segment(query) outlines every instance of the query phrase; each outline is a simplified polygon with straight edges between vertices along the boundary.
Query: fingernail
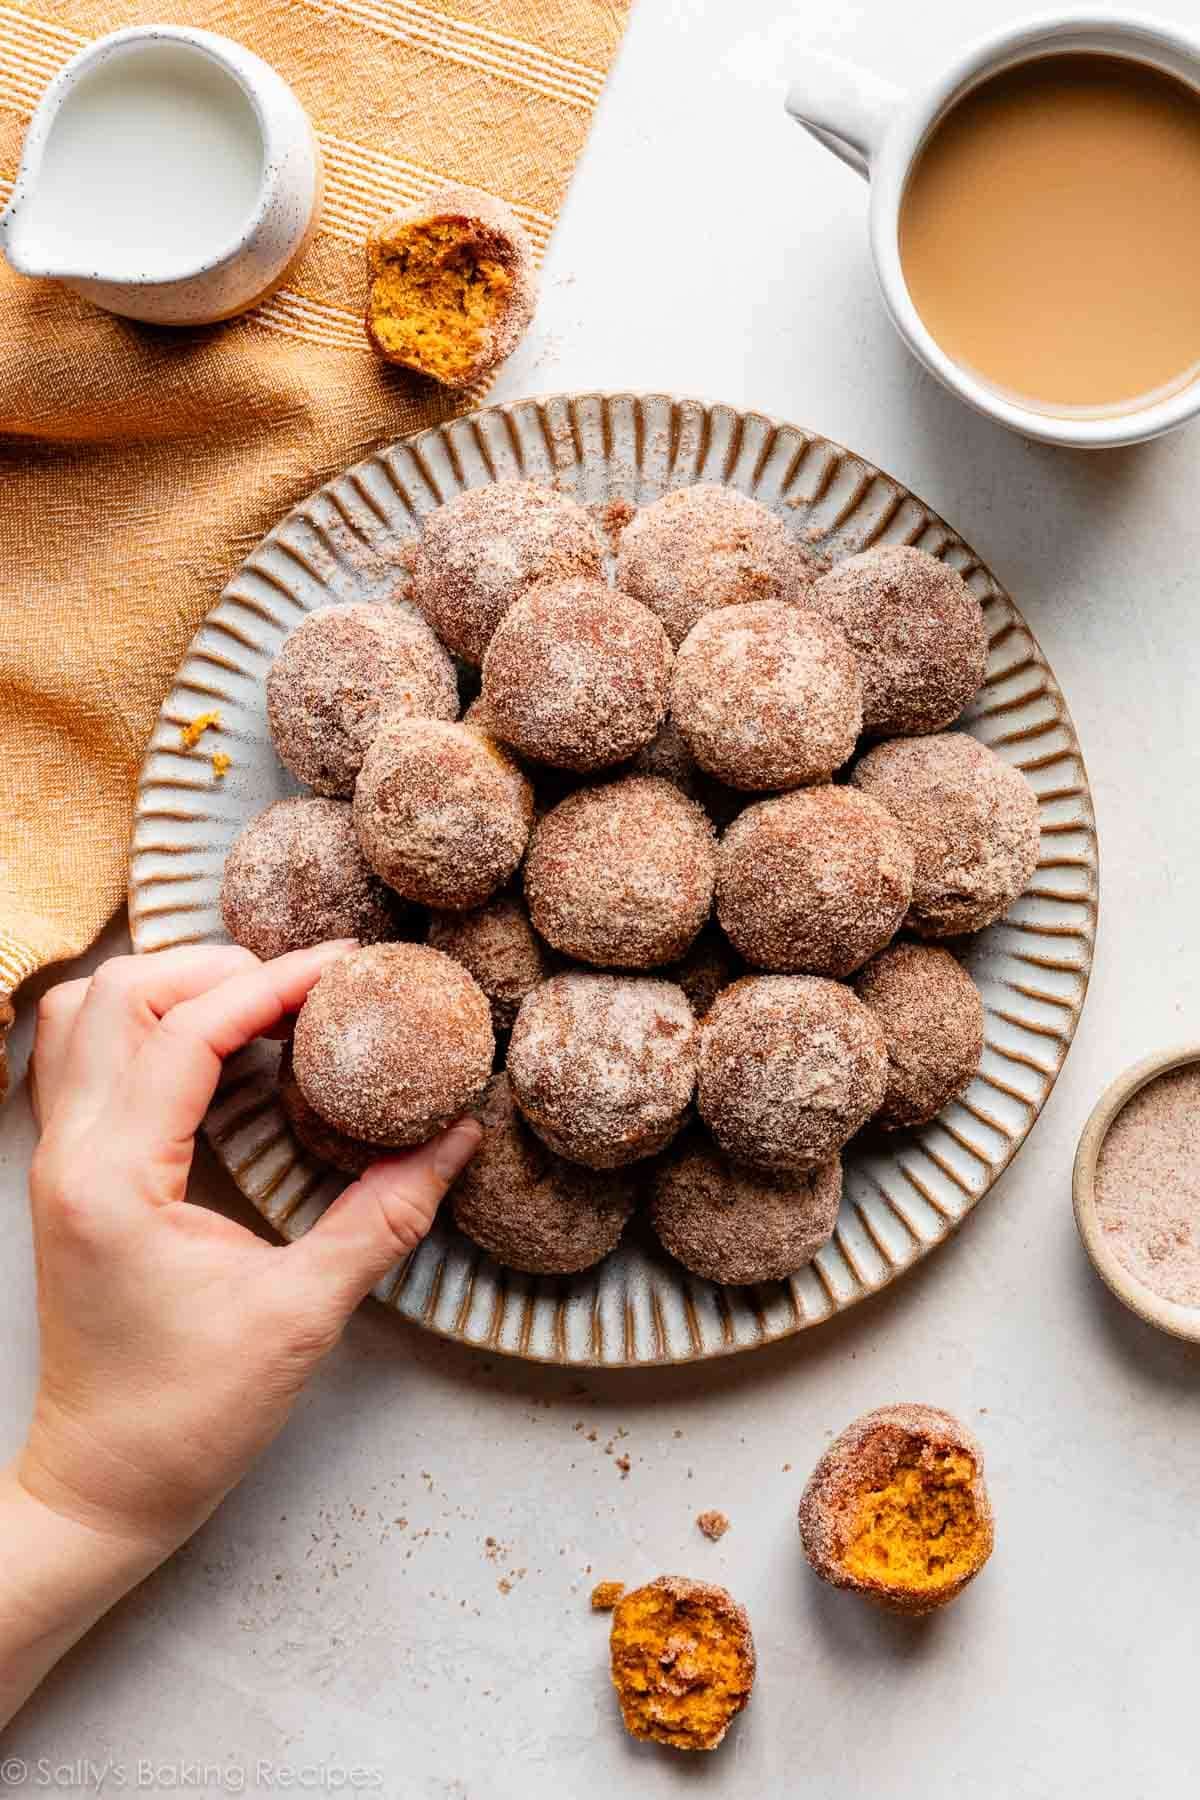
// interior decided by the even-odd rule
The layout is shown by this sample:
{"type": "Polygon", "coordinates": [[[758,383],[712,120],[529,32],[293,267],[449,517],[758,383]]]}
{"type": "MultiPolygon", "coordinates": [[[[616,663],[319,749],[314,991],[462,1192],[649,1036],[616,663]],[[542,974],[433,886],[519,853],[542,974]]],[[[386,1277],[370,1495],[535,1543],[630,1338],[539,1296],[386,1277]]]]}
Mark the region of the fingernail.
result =
{"type": "Polygon", "coordinates": [[[471,1158],[482,1139],[482,1127],[473,1119],[463,1119],[448,1130],[439,1142],[435,1151],[433,1162],[434,1171],[438,1178],[446,1182],[453,1180],[471,1158]]]}

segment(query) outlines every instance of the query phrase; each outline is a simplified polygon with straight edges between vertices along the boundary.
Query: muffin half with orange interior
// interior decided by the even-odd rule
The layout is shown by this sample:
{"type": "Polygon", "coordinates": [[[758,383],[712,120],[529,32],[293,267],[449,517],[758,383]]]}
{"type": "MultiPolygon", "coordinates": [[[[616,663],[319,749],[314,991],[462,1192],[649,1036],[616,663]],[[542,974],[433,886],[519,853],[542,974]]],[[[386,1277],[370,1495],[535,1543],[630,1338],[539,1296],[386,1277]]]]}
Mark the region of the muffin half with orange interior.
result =
{"type": "Polygon", "coordinates": [[[858,1593],[891,1610],[913,1614],[929,1613],[955,1599],[984,1566],[993,1548],[993,1517],[984,1479],[982,1449],[971,1433],[948,1413],[924,1405],[898,1404],[873,1411],[856,1420],[826,1450],[807,1484],[799,1508],[800,1535],[806,1557],[816,1573],[832,1585],[858,1593]]]}

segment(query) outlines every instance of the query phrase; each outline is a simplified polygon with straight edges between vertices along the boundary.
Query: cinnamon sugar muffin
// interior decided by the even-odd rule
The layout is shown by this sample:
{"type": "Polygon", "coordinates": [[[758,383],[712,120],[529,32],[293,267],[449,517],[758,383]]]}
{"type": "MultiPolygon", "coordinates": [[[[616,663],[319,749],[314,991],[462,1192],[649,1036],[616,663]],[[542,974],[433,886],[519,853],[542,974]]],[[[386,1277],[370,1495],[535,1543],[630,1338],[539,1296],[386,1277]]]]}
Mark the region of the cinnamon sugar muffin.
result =
{"type": "Polygon", "coordinates": [[[367,748],[383,723],[400,716],[456,720],[460,708],[453,663],[425,621],[408,606],[361,601],[312,611],[285,639],[266,679],[267,718],[271,736],[281,761],[292,774],[324,796],[350,797],[367,748]]]}
{"type": "Polygon", "coordinates": [[[278,1074],[278,1089],[281,1108],[297,1141],[306,1152],[317,1160],[351,1176],[358,1176],[388,1152],[379,1146],[349,1136],[328,1123],[307,1101],[295,1076],[292,1055],[292,1045],[289,1040],[283,1046],[278,1074]]]}
{"type": "Polygon", "coordinates": [[[614,1249],[633,1210],[636,1196],[633,1180],[625,1173],[582,1168],[553,1153],[527,1126],[513,1103],[508,1076],[498,1073],[490,1083],[478,1116],[485,1132],[480,1148],[452,1187],[449,1197],[455,1223],[477,1244],[509,1268],[532,1274],[567,1274],[589,1268],[614,1249]]]}
{"type": "Polygon", "coordinates": [[[478,908],[466,911],[432,914],[426,942],[461,963],[476,980],[489,1000],[496,1034],[510,1032],[522,999],[552,973],[549,956],[533,930],[520,896],[507,890],[478,908]]]}
{"type": "Polygon", "coordinates": [[[536,821],[523,874],[525,895],[534,927],[554,949],[577,960],[608,968],[648,968],[674,961],[685,953],[711,912],[716,854],[715,835],[706,815],[669,782],[651,777],[629,777],[577,791],[536,821]]]}
{"type": "Polygon", "coordinates": [[[532,789],[511,757],[500,746],[466,724],[414,719],[393,721],[378,733],[365,757],[354,795],[354,824],[366,859],[379,876],[405,898],[445,911],[478,907],[511,878],[524,853],[533,816],[532,789]]]}
{"type": "Polygon", "coordinates": [[[911,904],[914,858],[906,833],[881,804],[851,788],[826,786],[786,794],[748,806],[727,830],[717,855],[716,914],[732,943],[750,963],[769,970],[841,977],[855,970],[894,936],[911,904]]]}
{"type": "Polygon", "coordinates": [[[614,1607],[610,1641],[611,1671],[626,1729],[635,1738],[650,1740],[680,1750],[712,1751],[722,1742],[734,1717],[748,1704],[755,1677],[756,1661],[748,1614],[722,1587],[675,1576],[661,1576],[648,1584],[623,1594],[614,1607]]]}
{"type": "Polygon", "coordinates": [[[547,1145],[570,1160],[597,1169],[617,1168],[652,1154],[670,1141],[682,1123],[695,1088],[698,1030],[686,997],[676,985],[652,978],[571,972],[553,977],[523,1000],[511,1037],[507,1066],[514,1098],[528,1122],[547,1145]]]}
{"type": "Polygon", "coordinates": [[[702,1024],[697,1084],[697,1110],[727,1155],[754,1168],[780,1174],[804,1170],[831,1158],[880,1106],[886,1089],[887,1062],[885,1038],[875,1018],[848,988],[832,981],[806,976],[754,976],[738,981],[718,996],[702,1024]]]}
{"type": "Polygon", "coordinates": [[[978,1071],[984,1047],[984,1006],[973,980],[955,957],[938,945],[902,943],[885,949],[860,971],[854,983],[855,991],[879,1022],[886,1039],[889,1064],[887,1090],[875,1122],[887,1129],[924,1124],[965,1091],[978,1071]]]}
{"type": "Polygon", "coordinates": [[[783,1279],[808,1264],[833,1234],[841,1199],[843,1175],[837,1154],[812,1168],[776,1178],[730,1162],[705,1134],[696,1129],[677,1140],[664,1154],[654,1169],[650,1221],[663,1247],[694,1274],[721,1284],[749,1284],[783,1279]]]}
{"type": "Polygon", "coordinates": [[[593,520],[576,502],[552,488],[526,481],[492,483],[461,493],[428,515],[412,558],[412,599],[446,646],[471,664],[479,664],[500,619],[536,582],[601,576],[602,548],[593,520]]]}
{"type": "Polygon", "coordinates": [[[988,641],[981,606],[959,574],[947,564],[914,547],[897,545],[871,548],[838,564],[815,584],[810,600],[811,607],[840,628],[855,654],[862,675],[865,730],[876,736],[921,735],[940,731],[957,719],[983,683],[988,641]]]}
{"type": "Polygon", "coordinates": [[[847,643],[836,627],[815,613],[776,602],[724,607],[701,618],[680,645],[671,682],[671,714],[701,769],[736,789],[756,791],[786,789],[826,780],[851,756],[862,727],[862,690],[857,665],[847,643]]]}
{"type": "Polygon", "coordinates": [[[982,1450],[973,1435],[948,1413],[924,1405],[902,1404],[881,1408],[859,1418],[828,1447],[809,1480],[800,1503],[799,1522],[803,1550],[814,1571],[833,1586],[854,1591],[890,1610],[919,1615],[950,1603],[980,1571],[994,1547],[992,1513],[984,1479],[982,1450]]]}
{"type": "Polygon", "coordinates": [[[651,611],[595,578],[540,583],[507,611],[493,634],[483,661],[483,698],[494,732],[523,756],[560,768],[590,772],[625,761],[654,738],[667,712],[673,653],[664,629],[651,611]]]}
{"type": "Polygon", "coordinates": [[[405,936],[414,924],[414,912],[373,873],[359,848],[350,803],[312,795],[279,800],[251,819],[238,835],[225,860],[220,895],[221,918],[231,939],[263,960],[328,941],[352,937],[365,944],[405,936]]]}
{"type": "Polygon", "coordinates": [[[369,294],[366,312],[367,337],[382,358],[413,370],[455,390],[470,387],[512,352],[533,316],[536,300],[533,248],[527,233],[510,206],[490,194],[466,185],[452,185],[399,211],[369,234],[366,247],[369,294]]]}
{"type": "Polygon", "coordinates": [[[495,1047],[488,1001],[466,969],[434,949],[412,944],[384,944],[357,949],[330,965],[311,989],[297,1016],[293,1044],[293,1069],[303,1097],[326,1122],[345,1135],[372,1144],[397,1148],[423,1143],[479,1102],[491,1074],[495,1047]]]}
{"type": "Polygon", "coordinates": [[[968,733],[956,732],[927,737],[891,740],[872,749],[854,768],[853,783],[885,806],[906,830],[914,852],[914,884],[907,925],[917,936],[939,938],[979,931],[998,919],[1024,891],[1037,865],[1041,840],[1037,799],[1022,773],[968,733]]]}
{"type": "Polygon", "coordinates": [[[621,535],[617,568],[618,586],[657,613],[676,648],[703,615],[720,607],[775,600],[796,605],[806,598],[819,569],[773,513],[730,487],[703,483],[672,491],[639,510],[621,535]]]}

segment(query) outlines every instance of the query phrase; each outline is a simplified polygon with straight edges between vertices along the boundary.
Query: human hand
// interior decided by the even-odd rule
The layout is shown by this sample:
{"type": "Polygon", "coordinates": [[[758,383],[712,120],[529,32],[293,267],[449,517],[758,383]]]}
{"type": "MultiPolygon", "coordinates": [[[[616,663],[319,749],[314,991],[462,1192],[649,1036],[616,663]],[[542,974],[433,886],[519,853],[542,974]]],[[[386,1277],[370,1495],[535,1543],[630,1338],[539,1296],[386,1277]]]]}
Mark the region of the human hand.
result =
{"type": "Polygon", "coordinates": [[[41,1002],[31,1079],[42,1134],[31,1176],[42,1356],[40,1383],[28,1442],[15,1467],[20,1483],[43,1504],[83,1525],[139,1543],[159,1558],[192,1533],[278,1431],[307,1376],[336,1341],[356,1303],[426,1234],[443,1193],[479,1143],[479,1125],[466,1119],[419,1150],[384,1158],[346,1189],[313,1230],[293,1246],[276,1246],[185,1197],[196,1132],[216,1087],[224,1058],[295,1011],[325,966],[348,948],[334,943],[262,963],[242,948],[197,948],[112,960],[92,978],[53,988],[41,1002]]]}

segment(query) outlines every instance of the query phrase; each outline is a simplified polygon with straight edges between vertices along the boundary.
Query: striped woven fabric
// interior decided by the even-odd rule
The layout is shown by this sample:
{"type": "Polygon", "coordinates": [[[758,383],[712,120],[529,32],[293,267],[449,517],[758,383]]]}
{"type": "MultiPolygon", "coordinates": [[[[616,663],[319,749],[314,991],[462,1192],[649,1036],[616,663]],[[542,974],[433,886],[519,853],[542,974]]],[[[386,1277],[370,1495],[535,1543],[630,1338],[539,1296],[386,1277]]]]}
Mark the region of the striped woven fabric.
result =
{"type": "Polygon", "coordinates": [[[13,185],[24,127],[50,76],[83,43],[116,27],[156,21],[204,26],[241,40],[279,68],[309,112],[323,147],[327,194],[320,232],[285,286],[247,318],[205,331],[157,332],[108,317],[52,285],[21,280],[0,266],[0,1037],[13,988],[37,967],[82,951],[122,900],[131,803],[140,756],[162,695],[192,633],[237,562],[292,503],[366,450],[479,401],[479,393],[453,400],[374,360],[363,337],[363,236],[372,221],[454,179],[482,187],[510,201],[543,253],[623,27],[627,0],[52,0],[33,8],[0,0],[0,201],[13,185]]]}

